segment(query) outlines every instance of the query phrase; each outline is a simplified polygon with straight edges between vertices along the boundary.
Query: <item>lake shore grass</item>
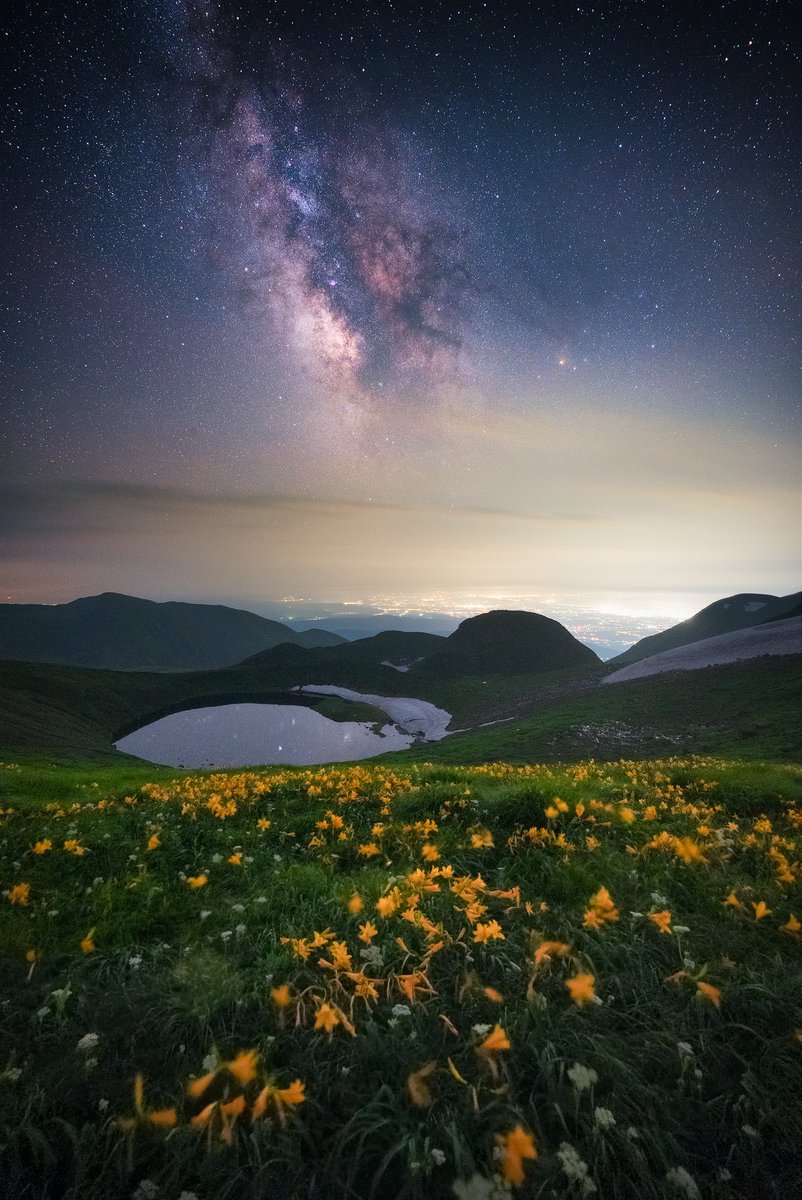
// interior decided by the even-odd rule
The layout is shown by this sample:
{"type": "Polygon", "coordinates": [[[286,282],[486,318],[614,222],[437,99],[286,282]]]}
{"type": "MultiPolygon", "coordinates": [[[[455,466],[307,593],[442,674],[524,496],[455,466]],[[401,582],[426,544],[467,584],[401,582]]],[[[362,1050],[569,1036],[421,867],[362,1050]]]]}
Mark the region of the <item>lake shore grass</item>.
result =
{"type": "Polygon", "coordinates": [[[802,980],[800,880],[802,780],[795,766],[679,757],[660,760],[469,766],[412,763],[190,774],[125,762],[115,766],[3,763],[0,853],[0,963],[5,1015],[0,1032],[0,1193],[34,1200],[211,1197],[423,1197],[598,1196],[607,1200],[787,1200],[802,1179],[802,1116],[791,1098],[802,1091],[802,980]]]}

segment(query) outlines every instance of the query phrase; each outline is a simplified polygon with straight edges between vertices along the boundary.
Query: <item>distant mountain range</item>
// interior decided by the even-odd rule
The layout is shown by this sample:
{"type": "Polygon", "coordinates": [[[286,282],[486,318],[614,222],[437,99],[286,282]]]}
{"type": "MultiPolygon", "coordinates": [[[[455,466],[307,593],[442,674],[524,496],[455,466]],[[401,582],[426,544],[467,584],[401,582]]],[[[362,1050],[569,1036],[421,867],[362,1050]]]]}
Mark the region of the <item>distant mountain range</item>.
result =
{"type": "Polygon", "coordinates": [[[623,653],[609,660],[609,664],[621,667],[655,655],[700,641],[757,625],[798,615],[802,609],[802,594],[798,593],[782,597],[763,594],[742,593],[716,601],[686,620],[660,633],[643,638],[623,653]]]}
{"type": "MultiPolygon", "coordinates": [[[[365,669],[390,668],[420,679],[455,679],[468,676],[512,675],[601,665],[599,657],[558,622],[542,615],[515,610],[498,610],[467,619],[448,637],[421,632],[387,631],[352,642],[320,627],[301,632],[250,612],[223,606],[176,602],[158,603],[113,592],[60,605],[0,605],[0,659],[126,670],[204,670],[243,664],[293,670],[324,670],[329,666],[350,672],[356,681],[365,669]]],[[[800,595],[742,594],[719,600],[672,628],[643,639],[607,664],[618,668],[706,639],[790,617],[800,612],[800,595]]]]}
{"type": "MultiPolygon", "coordinates": [[[[411,679],[424,675],[442,679],[485,674],[511,675],[601,664],[595,652],[580,642],[558,622],[540,615],[521,611],[498,610],[467,619],[448,637],[424,633],[388,631],[372,637],[317,651],[314,656],[315,669],[324,670],[327,665],[360,667],[381,666],[410,674],[411,679]]],[[[248,658],[243,665],[257,666],[306,667],[306,654],[290,646],[280,646],[248,658]]]]}
{"type": "Polygon", "coordinates": [[[230,666],[257,652],[285,642],[304,649],[338,645],[346,639],[322,629],[297,632],[282,624],[243,610],[223,606],[178,602],[156,602],[111,592],[58,605],[0,605],[0,659],[32,661],[127,670],[193,670],[230,666]]]}
{"type": "MultiPolygon", "coordinates": [[[[349,706],[328,696],[300,696],[297,689],[316,685],[378,697],[414,697],[452,713],[455,737],[446,739],[444,757],[476,754],[480,760],[511,756],[517,760],[583,753],[613,755],[672,747],[734,752],[746,738],[753,751],[800,758],[796,727],[802,618],[787,616],[798,603],[797,597],[731,597],[697,614],[710,630],[718,613],[725,628],[740,621],[738,630],[701,638],[696,618],[632,648],[659,647],[661,638],[686,639],[679,647],[645,655],[628,665],[604,663],[555,620],[522,611],[495,611],[468,619],[447,637],[418,632],[389,631],[353,642],[315,630],[304,635],[253,614],[216,606],[153,602],[107,594],[59,606],[0,606],[0,655],[33,661],[0,661],[0,757],[35,753],[72,759],[117,757],[112,745],[124,735],[170,713],[223,704],[251,703],[323,705],[332,719],[347,720],[349,706]],[[645,742],[638,731],[641,726],[653,730],[645,742]]],[[[374,710],[355,719],[377,720],[374,710]]]]}

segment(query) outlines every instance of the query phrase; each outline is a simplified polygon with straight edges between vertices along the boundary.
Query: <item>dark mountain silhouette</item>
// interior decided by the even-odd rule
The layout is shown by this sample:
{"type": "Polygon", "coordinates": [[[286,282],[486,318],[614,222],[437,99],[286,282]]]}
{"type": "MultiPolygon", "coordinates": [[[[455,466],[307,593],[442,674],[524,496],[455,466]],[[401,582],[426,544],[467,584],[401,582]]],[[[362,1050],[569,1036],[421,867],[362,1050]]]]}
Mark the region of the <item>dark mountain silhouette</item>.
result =
{"type": "Polygon", "coordinates": [[[802,615],[802,594],[790,597],[791,605],[787,609],[775,616],[775,615],[765,618],[759,623],[766,624],[782,620],[790,619],[796,616],[802,615]]]}
{"type": "Polygon", "coordinates": [[[796,594],[780,597],[764,594],[742,593],[715,602],[681,623],[659,633],[642,639],[626,651],[608,661],[619,667],[633,663],[662,652],[691,644],[697,641],[795,615],[799,610],[800,597],[796,594]]]}
{"type": "Polygon", "coordinates": [[[593,650],[582,644],[559,622],[541,615],[522,611],[495,610],[463,621],[455,632],[448,637],[442,647],[412,667],[412,674],[451,676],[484,674],[509,675],[599,664],[600,660],[593,650]]]}
{"type": "Polygon", "coordinates": [[[177,602],[160,603],[116,593],[105,593],[59,605],[0,605],[0,659],[32,661],[127,670],[164,669],[202,669],[229,666],[258,651],[286,642],[305,648],[336,645],[345,640],[325,630],[317,629],[298,633],[283,624],[246,611],[223,606],[177,602]]]}
{"type": "Polygon", "coordinates": [[[345,668],[355,680],[361,670],[382,668],[385,676],[397,675],[399,667],[408,670],[409,687],[414,688],[414,679],[422,675],[445,678],[483,674],[519,674],[599,664],[598,656],[556,621],[533,613],[497,610],[466,620],[447,638],[425,633],[388,631],[375,636],[305,653],[294,647],[277,647],[251,657],[241,665],[290,668],[318,675],[314,682],[326,682],[322,675],[328,667],[337,668],[339,680],[345,668]]]}
{"type": "MultiPolygon", "coordinates": [[[[447,640],[437,635],[417,632],[386,631],[374,636],[353,641],[344,641],[335,646],[314,648],[313,653],[302,652],[297,646],[283,646],[261,652],[244,660],[241,666],[278,666],[309,671],[326,671],[328,667],[369,668],[383,667],[397,674],[399,667],[406,668],[445,645],[447,640]]],[[[322,677],[314,682],[327,682],[322,677]]]]}

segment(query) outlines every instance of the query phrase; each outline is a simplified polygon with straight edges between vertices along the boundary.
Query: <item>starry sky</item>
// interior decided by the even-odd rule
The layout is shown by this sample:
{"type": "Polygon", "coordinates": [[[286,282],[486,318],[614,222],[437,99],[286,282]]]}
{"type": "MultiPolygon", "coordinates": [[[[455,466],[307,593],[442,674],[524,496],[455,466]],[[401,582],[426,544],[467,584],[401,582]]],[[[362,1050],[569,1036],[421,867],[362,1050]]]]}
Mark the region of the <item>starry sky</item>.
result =
{"type": "Polygon", "coordinates": [[[216,600],[253,607],[290,596],[318,603],[405,597],[404,604],[491,595],[510,608],[533,596],[578,596],[589,608],[622,596],[621,610],[687,613],[733,591],[791,592],[799,587],[799,61],[790,2],[439,3],[144,0],[51,4],[21,1],[2,29],[3,150],[0,363],[0,586],[3,602],[57,602],[110,589],[158,599],[216,600]]]}

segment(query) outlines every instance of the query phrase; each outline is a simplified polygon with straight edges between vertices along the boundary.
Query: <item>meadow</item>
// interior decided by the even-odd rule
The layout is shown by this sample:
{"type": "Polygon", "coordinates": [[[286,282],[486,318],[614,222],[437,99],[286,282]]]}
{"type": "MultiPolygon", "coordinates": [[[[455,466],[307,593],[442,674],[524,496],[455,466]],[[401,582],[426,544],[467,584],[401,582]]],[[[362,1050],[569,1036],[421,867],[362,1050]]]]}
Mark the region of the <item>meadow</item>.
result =
{"type": "Polygon", "coordinates": [[[802,1194],[802,864],[802,774],[797,767],[680,757],[654,761],[584,762],[568,765],[369,765],[193,774],[127,765],[48,770],[24,763],[1,764],[0,897],[0,1193],[15,1198],[210,1200],[219,1197],[400,1197],[408,1198],[598,1197],[602,1200],[788,1200],[802,1194]]]}

